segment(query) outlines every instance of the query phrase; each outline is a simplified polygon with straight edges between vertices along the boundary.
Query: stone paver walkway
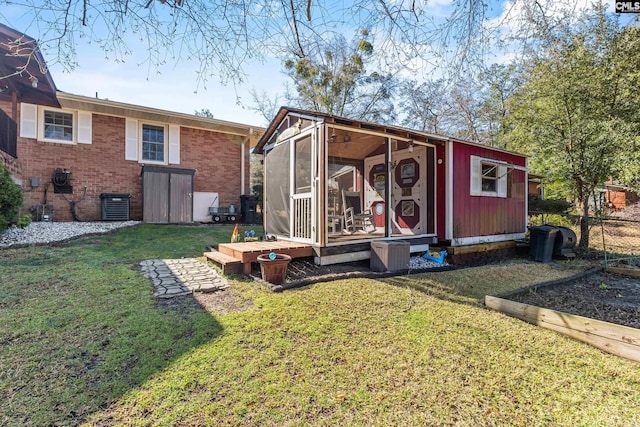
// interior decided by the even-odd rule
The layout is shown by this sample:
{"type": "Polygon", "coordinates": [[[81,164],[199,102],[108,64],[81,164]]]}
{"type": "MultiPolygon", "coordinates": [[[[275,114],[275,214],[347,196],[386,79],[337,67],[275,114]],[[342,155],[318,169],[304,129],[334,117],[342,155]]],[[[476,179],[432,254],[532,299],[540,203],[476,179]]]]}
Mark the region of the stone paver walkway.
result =
{"type": "Polygon", "coordinates": [[[146,277],[152,280],[154,287],[154,296],[158,298],[170,298],[179,296],[192,294],[194,292],[212,292],[225,289],[229,287],[227,279],[221,276],[218,271],[204,263],[194,258],[186,258],[184,259],[148,260],[140,262],[140,266],[146,277]]]}

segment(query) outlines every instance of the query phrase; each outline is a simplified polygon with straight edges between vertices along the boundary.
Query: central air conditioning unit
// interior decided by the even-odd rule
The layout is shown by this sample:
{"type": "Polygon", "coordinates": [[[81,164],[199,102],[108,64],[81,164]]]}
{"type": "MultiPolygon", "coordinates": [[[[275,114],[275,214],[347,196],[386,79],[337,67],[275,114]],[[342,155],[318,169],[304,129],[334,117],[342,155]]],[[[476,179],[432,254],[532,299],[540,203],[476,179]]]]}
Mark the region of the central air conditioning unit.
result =
{"type": "Polygon", "coordinates": [[[105,221],[128,221],[130,217],[129,215],[130,203],[131,194],[107,193],[103,193],[100,195],[101,201],[101,219],[105,221]]]}

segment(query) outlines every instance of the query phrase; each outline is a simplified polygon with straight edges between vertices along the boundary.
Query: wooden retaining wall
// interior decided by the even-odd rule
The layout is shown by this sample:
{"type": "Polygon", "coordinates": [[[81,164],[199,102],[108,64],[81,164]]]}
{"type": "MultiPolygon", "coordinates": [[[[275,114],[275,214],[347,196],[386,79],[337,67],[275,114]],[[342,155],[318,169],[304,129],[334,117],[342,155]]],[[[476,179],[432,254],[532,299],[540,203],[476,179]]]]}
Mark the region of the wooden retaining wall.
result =
{"type": "Polygon", "coordinates": [[[633,328],[593,319],[529,305],[493,296],[485,296],[485,305],[492,309],[542,327],[556,331],[575,339],[589,344],[601,350],[640,363],[640,329],[633,328]]]}

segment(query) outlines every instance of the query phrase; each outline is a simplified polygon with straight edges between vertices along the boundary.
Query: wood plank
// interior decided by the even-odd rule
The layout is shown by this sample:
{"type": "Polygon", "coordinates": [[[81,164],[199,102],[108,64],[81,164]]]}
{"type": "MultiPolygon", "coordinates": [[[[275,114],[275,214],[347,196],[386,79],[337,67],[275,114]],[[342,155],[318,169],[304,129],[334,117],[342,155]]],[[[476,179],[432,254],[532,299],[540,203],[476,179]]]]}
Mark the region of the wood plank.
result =
{"type": "Polygon", "coordinates": [[[556,331],[575,339],[580,340],[604,351],[633,361],[640,362],[640,329],[633,328],[593,319],[534,306],[487,295],[484,302],[487,307],[503,313],[542,327],[556,331]]]}
{"type": "Polygon", "coordinates": [[[220,244],[218,247],[219,252],[223,253],[238,259],[243,263],[249,263],[257,261],[258,256],[272,252],[286,254],[294,258],[313,256],[313,248],[309,245],[300,243],[283,241],[268,241],[266,242],[254,242],[228,243],[220,244]]]}
{"type": "Polygon", "coordinates": [[[640,269],[636,268],[626,267],[607,267],[607,272],[624,275],[635,277],[640,277],[640,269]]]}
{"type": "Polygon", "coordinates": [[[243,265],[240,260],[237,259],[230,256],[217,251],[205,252],[204,256],[208,259],[219,265],[222,269],[222,274],[241,274],[243,271],[243,265]]]}
{"type": "Polygon", "coordinates": [[[485,252],[489,251],[516,247],[516,241],[503,241],[501,242],[494,242],[472,245],[452,247],[447,248],[448,253],[452,255],[459,255],[471,253],[485,252]]]}
{"type": "Polygon", "coordinates": [[[204,253],[205,257],[214,261],[220,262],[231,263],[236,263],[241,264],[241,261],[238,259],[217,251],[213,251],[204,253]]]}
{"type": "Polygon", "coordinates": [[[365,260],[370,258],[371,251],[360,251],[356,252],[352,252],[343,254],[327,255],[323,256],[316,260],[321,265],[327,265],[343,263],[365,260]]]}

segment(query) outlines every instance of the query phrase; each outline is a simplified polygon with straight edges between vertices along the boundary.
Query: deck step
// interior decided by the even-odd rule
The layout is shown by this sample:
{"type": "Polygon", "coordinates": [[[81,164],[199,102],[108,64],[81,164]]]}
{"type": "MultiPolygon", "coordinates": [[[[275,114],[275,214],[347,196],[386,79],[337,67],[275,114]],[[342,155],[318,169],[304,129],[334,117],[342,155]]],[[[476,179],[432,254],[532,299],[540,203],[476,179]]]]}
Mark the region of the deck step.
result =
{"type": "Polygon", "coordinates": [[[240,260],[229,255],[216,251],[212,251],[208,252],[204,252],[204,256],[208,259],[221,266],[223,274],[242,274],[244,269],[243,264],[240,260]]]}

